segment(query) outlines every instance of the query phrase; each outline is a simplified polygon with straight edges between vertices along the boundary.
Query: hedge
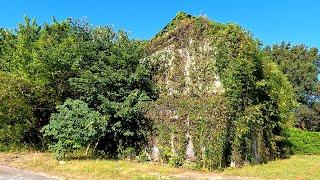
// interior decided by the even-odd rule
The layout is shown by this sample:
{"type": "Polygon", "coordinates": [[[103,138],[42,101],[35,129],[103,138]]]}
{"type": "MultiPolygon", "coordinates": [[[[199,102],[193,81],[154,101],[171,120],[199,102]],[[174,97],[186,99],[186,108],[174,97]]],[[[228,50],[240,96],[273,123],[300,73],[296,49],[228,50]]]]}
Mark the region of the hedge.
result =
{"type": "Polygon", "coordinates": [[[317,132],[307,131],[295,128],[293,128],[289,130],[289,140],[292,145],[291,150],[293,154],[316,154],[320,155],[320,132],[317,132]]]}

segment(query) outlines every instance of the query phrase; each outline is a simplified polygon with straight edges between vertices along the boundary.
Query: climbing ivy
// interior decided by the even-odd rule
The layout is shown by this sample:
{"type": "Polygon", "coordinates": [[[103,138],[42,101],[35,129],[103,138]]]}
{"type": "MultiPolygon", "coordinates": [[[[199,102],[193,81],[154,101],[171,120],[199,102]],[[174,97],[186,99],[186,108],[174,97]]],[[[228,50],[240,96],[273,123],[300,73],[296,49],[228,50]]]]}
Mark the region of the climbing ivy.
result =
{"type": "Polygon", "coordinates": [[[232,118],[229,136],[231,143],[230,147],[231,151],[231,160],[237,164],[241,164],[246,161],[255,163],[264,162],[279,157],[286,157],[289,151],[286,145],[286,130],[288,126],[292,125],[293,119],[291,112],[295,103],[292,86],[274,62],[261,52],[258,42],[253,40],[248,32],[244,31],[238,25],[228,24],[226,28],[218,33],[217,43],[218,49],[217,63],[218,71],[225,89],[225,94],[231,108],[232,118]]]}
{"type": "Polygon", "coordinates": [[[180,13],[170,24],[147,45],[147,61],[153,69],[154,79],[159,91],[159,98],[148,109],[147,115],[154,120],[154,133],[151,144],[153,149],[157,147],[160,149],[160,160],[167,162],[174,161],[176,165],[184,165],[191,160],[198,168],[215,169],[231,165],[241,165],[245,162],[260,163],[277,158],[287,157],[289,151],[286,142],[286,131],[293,121],[291,111],[295,104],[292,87],[284,75],[270,58],[261,51],[259,42],[253,39],[249,32],[234,24],[222,24],[213,22],[203,17],[191,17],[180,13]],[[187,152],[190,145],[194,153],[187,152]]]}

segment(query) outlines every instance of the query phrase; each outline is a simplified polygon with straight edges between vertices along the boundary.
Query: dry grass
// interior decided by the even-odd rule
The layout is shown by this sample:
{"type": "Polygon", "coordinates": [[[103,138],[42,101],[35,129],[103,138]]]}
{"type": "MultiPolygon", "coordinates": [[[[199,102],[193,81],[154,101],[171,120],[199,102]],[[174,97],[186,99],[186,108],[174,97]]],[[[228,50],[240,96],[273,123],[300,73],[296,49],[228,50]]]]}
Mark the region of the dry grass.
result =
{"type": "Polygon", "coordinates": [[[196,172],[179,168],[174,168],[166,165],[162,165],[151,163],[140,163],[129,161],[96,160],[72,160],[68,161],[64,164],[60,164],[59,162],[55,160],[51,154],[47,153],[0,153],[0,164],[4,164],[12,167],[21,168],[33,171],[33,172],[44,173],[49,175],[61,177],[65,179],[88,179],[92,180],[97,179],[160,179],[167,178],[173,175],[178,175],[188,173],[195,173],[198,175],[203,175],[205,176],[212,175],[214,174],[201,172],[196,172]]]}
{"type": "Polygon", "coordinates": [[[180,168],[175,168],[165,165],[150,163],[140,163],[129,161],[96,160],[89,159],[85,160],[72,160],[68,161],[64,164],[60,164],[50,153],[24,152],[26,153],[0,153],[0,164],[4,164],[10,166],[30,170],[36,172],[60,177],[64,179],[88,179],[92,180],[99,179],[170,179],[174,178],[183,179],[197,179],[200,177],[206,179],[213,179],[222,178],[222,176],[233,176],[228,179],[236,178],[234,176],[249,177],[258,177],[262,179],[320,179],[320,155],[299,155],[293,156],[289,159],[270,162],[268,164],[252,166],[248,165],[242,168],[228,168],[222,173],[209,173],[201,171],[193,171],[180,168]]]}

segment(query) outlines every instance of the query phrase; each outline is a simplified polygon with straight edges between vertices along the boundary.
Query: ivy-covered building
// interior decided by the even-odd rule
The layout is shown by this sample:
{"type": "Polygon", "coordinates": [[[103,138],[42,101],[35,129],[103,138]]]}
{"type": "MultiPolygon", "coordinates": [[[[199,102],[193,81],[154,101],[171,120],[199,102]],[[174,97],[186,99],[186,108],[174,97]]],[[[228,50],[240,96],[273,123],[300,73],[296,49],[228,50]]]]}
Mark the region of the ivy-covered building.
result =
{"type": "Polygon", "coordinates": [[[146,45],[146,56],[144,60],[152,69],[154,82],[156,83],[159,94],[158,99],[148,107],[147,116],[153,120],[154,126],[150,141],[151,159],[171,163],[178,166],[190,164],[209,169],[214,169],[241,164],[245,162],[259,163],[280,157],[285,157],[287,153],[286,138],[285,131],[292,123],[291,110],[294,105],[291,86],[276,65],[265,56],[260,49],[258,41],[254,40],[250,34],[237,25],[231,24],[222,24],[211,21],[204,17],[196,17],[183,13],[178,13],[174,19],[146,45]]]}

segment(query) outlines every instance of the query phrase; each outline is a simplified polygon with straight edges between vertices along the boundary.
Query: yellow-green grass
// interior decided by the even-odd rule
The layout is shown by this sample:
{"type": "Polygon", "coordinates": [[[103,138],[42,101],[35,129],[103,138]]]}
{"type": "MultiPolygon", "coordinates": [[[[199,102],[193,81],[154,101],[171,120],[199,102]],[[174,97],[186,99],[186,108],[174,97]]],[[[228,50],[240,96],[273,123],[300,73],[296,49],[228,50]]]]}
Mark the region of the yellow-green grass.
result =
{"type": "Polygon", "coordinates": [[[180,175],[186,173],[193,174],[206,176],[215,175],[211,173],[197,172],[180,168],[175,168],[162,164],[163,165],[152,163],[141,163],[129,161],[98,160],[87,159],[85,160],[71,160],[61,164],[49,153],[0,153],[0,164],[4,164],[13,167],[20,168],[36,172],[48,174],[48,175],[61,177],[64,179],[108,179],[166,179],[176,175],[180,175]]]}
{"type": "Polygon", "coordinates": [[[297,155],[293,156],[289,159],[272,161],[267,164],[253,166],[247,165],[242,168],[228,168],[223,172],[217,173],[212,173],[201,171],[194,171],[181,168],[174,168],[164,164],[148,163],[141,163],[129,161],[97,160],[92,159],[72,160],[66,161],[65,164],[60,164],[50,153],[26,152],[22,152],[18,153],[0,153],[0,164],[4,164],[8,166],[20,168],[35,172],[44,173],[49,175],[61,177],[65,179],[147,179],[167,179],[178,178],[182,179],[187,177],[190,179],[203,177],[204,179],[215,178],[221,178],[221,176],[230,176],[253,177],[260,179],[320,179],[320,155],[297,155]]]}
{"type": "Polygon", "coordinates": [[[273,161],[266,164],[253,166],[247,165],[242,168],[228,168],[222,173],[225,175],[248,176],[255,177],[259,177],[265,179],[315,179],[320,180],[320,155],[295,155],[288,159],[280,160],[273,161]]]}

